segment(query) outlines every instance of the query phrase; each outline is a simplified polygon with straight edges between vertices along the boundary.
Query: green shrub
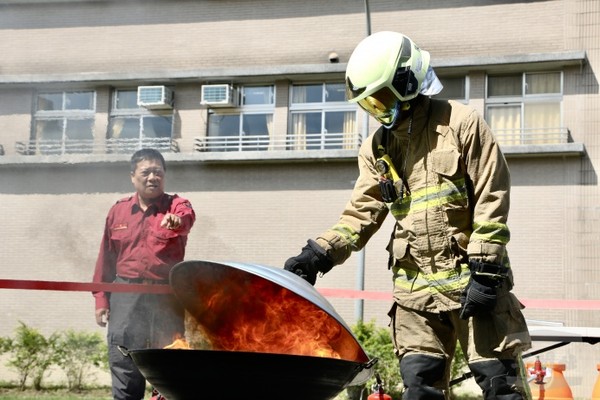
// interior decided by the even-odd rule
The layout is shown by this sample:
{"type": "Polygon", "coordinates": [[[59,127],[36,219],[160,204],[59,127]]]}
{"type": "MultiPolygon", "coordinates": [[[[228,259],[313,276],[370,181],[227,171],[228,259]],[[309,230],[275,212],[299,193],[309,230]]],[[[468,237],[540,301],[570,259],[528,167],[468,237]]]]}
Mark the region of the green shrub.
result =
{"type": "Polygon", "coordinates": [[[67,379],[67,386],[70,391],[79,390],[83,389],[86,378],[91,375],[92,367],[106,367],[108,362],[106,342],[100,334],[96,332],[95,333],[77,332],[73,330],[68,330],[61,333],[57,341],[55,363],[65,372],[67,379]]]}
{"type": "Polygon", "coordinates": [[[54,363],[55,347],[57,335],[53,334],[48,337],[46,337],[37,330],[19,321],[19,326],[15,329],[15,338],[5,337],[0,340],[1,344],[2,352],[10,352],[11,356],[6,365],[16,371],[18,375],[18,384],[22,391],[25,389],[28,378],[32,379],[35,390],[42,390],[42,380],[49,367],[54,363]]]}
{"type": "MultiPolygon", "coordinates": [[[[457,343],[457,347],[455,353],[451,367],[451,376],[450,380],[462,377],[462,375],[468,372],[467,364],[464,353],[459,343],[457,343]]],[[[451,392],[453,392],[463,384],[463,380],[462,382],[457,383],[450,387],[451,392]]]]}
{"type": "Polygon", "coordinates": [[[361,320],[351,328],[357,339],[371,360],[376,357],[379,361],[373,366],[374,375],[364,386],[351,388],[346,391],[350,400],[357,400],[371,393],[371,389],[376,383],[375,373],[379,375],[383,383],[386,393],[394,398],[401,398],[401,379],[398,366],[398,360],[395,354],[390,333],[388,328],[377,327],[374,322],[365,323],[361,320]]]}
{"type": "Polygon", "coordinates": [[[92,367],[108,367],[107,345],[99,333],[88,333],[71,330],[52,334],[46,337],[37,330],[19,321],[19,325],[15,331],[14,337],[0,337],[0,354],[8,353],[10,355],[6,365],[18,373],[18,386],[23,392],[26,388],[28,380],[32,381],[33,387],[37,390],[42,390],[42,381],[50,366],[55,365],[59,367],[64,371],[67,378],[68,389],[72,391],[82,389],[86,378],[90,375],[92,367]]]}

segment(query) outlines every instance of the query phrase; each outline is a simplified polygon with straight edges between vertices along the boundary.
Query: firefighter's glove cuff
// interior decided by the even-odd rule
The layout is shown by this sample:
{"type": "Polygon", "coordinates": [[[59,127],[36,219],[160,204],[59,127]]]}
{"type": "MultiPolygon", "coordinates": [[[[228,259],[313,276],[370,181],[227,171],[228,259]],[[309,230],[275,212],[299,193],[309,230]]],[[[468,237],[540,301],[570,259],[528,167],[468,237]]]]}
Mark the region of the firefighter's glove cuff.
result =
{"type": "Polygon", "coordinates": [[[479,282],[475,279],[471,278],[467,286],[461,295],[460,300],[461,305],[460,318],[465,320],[473,316],[491,313],[495,306],[497,300],[496,287],[488,286],[479,282]]]}
{"type": "Polygon", "coordinates": [[[471,279],[476,281],[482,285],[495,288],[498,288],[504,284],[505,280],[507,280],[509,272],[508,267],[501,265],[474,260],[469,260],[469,268],[471,272],[471,279]]]}
{"type": "Polygon", "coordinates": [[[333,267],[333,263],[327,254],[326,251],[313,240],[309,239],[306,246],[303,247],[301,253],[297,256],[289,258],[284,265],[284,269],[292,272],[306,280],[313,286],[315,283],[318,272],[323,274],[329,271],[333,267]]]}

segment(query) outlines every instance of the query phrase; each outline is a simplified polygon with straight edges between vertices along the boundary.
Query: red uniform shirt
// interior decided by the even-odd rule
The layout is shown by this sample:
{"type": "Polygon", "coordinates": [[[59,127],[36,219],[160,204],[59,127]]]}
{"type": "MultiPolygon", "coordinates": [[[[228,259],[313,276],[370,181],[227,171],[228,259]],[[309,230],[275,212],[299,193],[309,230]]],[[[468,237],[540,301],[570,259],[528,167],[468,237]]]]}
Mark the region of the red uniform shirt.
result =
{"type": "MultiPolygon", "coordinates": [[[[118,201],[110,210],[107,217],[99,254],[96,264],[93,282],[100,283],[108,283],[113,282],[116,276],[132,279],[138,278],[156,280],[168,280],[171,267],[184,259],[187,238],[195,219],[195,213],[189,201],[175,195],[163,194],[159,201],[149,206],[145,212],[140,207],[136,195],[118,201]],[[168,229],[160,226],[162,220],[166,213],[175,214],[181,218],[181,226],[176,229],[168,229]]],[[[105,292],[95,292],[96,308],[108,308],[108,300],[105,292]]]]}

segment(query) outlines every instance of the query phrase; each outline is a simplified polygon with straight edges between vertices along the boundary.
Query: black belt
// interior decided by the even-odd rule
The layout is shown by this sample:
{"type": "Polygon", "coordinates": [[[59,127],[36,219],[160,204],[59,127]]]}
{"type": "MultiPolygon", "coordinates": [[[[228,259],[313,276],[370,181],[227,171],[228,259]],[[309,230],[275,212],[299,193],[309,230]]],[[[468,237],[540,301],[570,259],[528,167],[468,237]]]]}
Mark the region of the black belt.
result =
{"type": "Polygon", "coordinates": [[[168,279],[164,280],[159,280],[143,278],[126,278],[118,276],[117,279],[118,279],[125,282],[133,284],[147,284],[151,285],[160,284],[169,284],[169,280],[168,279]]]}

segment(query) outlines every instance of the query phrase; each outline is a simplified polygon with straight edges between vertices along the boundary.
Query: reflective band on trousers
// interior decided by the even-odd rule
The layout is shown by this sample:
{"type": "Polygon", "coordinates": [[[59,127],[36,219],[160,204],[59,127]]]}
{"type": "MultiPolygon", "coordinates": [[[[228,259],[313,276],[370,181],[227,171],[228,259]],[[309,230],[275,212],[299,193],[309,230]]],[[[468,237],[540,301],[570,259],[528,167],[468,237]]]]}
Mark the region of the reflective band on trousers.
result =
{"type": "Polygon", "coordinates": [[[470,271],[467,264],[461,264],[461,270],[459,275],[455,270],[435,272],[437,273],[426,274],[419,271],[412,271],[394,267],[394,285],[397,287],[407,291],[414,292],[422,290],[433,290],[444,293],[458,290],[466,286],[470,277],[470,271]]]}

